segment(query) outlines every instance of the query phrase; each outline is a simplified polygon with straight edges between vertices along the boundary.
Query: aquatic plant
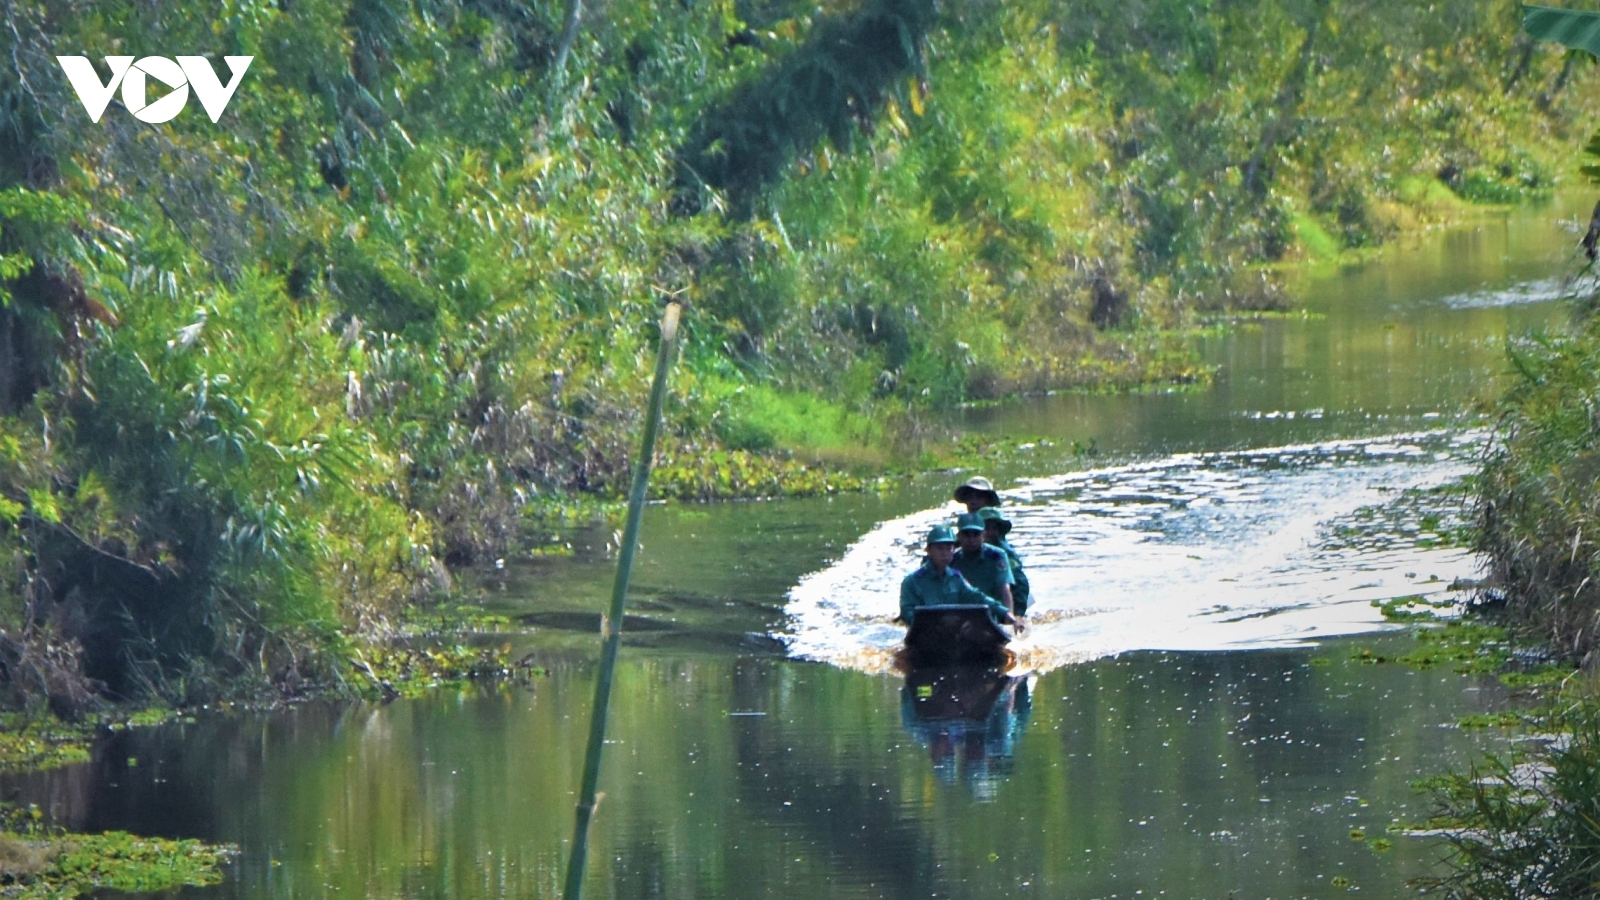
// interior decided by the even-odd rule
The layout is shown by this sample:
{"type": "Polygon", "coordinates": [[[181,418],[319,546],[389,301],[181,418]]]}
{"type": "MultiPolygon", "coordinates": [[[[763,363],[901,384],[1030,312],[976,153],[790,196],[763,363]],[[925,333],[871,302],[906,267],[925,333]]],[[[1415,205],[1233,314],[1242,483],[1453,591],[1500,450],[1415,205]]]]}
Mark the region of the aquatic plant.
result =
{"type": "Polygon", "coordinates": [[[0,810],[5,825],[0,832],[0,879],[6,883],[5,896],[25,900],[74,897],[108,890],[145,893],[167,891],[184,886],[205,886],[221,882],[221,868],[239,852],[233,845],[212,845],[197,841],[135,836],[121,831],[90,835],[68,833],[45,824],[40,808],[31,805],[26,808],[7,806],[0,810]]]}
{"type": "Polygon", "coordinates": [[[1488,758],[1466,771],[1431,779],[1423,785],[1431,790],[1439,806],[1428,826],[1443,833],[1451,849],[1448,874],[1417,880],[1416,885],[1447,897],[1517,900],[1524,898],[1592,896],[1600,882],[1600,702],[1592,695],[1564,699],[1536,719],[1532,738],[1518,743],[1509,756],[1488,758]]]}

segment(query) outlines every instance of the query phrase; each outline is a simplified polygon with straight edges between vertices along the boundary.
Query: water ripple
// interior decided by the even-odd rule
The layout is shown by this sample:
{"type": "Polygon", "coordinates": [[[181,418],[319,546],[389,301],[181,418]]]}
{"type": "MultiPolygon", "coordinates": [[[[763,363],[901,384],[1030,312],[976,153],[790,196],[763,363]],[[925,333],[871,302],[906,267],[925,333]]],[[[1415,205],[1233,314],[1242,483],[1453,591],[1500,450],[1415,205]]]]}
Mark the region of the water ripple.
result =
{"type": "Polygon", "coordinates": [[[1478,309],[1548,302],[1568,296],[1575,290],[1569,278],[1548,278],[1540,280],[1524,282],[1500,289],[1475,291],[1448,296],[1439,301],[1453,309],[1478,309]]]}
{"type": "MultiPolygon", "coordinates": [[[[1014,646],[1026,667],[1042,670],[1137,649],[1208,650],[1292,646],[1319,637],[1381,629],[1385,624],[1371,601],[1415,594],[1442,595],[1453,580],[1474,576],[1479,562],[1465,550],[1433,546],[1437,531],[1460,519],[1461,496],[1427,493],[1467,474],[1484,433],[1432,432],[1222,453],[1196,453],[1029,480],[1003,493],[1015,527],[1010,538],[1025,558],[1033,592],[1033,626],[1014,646]]],[[[837,562],[800,580],[788,597],[789,632],[780,636],[795,656],[882,671],[904,630],[890,621],[897,608],[899,580],[920,563],[922,535],[957,511],[953,504],[883,522],[853,544],[837,562]]]]}

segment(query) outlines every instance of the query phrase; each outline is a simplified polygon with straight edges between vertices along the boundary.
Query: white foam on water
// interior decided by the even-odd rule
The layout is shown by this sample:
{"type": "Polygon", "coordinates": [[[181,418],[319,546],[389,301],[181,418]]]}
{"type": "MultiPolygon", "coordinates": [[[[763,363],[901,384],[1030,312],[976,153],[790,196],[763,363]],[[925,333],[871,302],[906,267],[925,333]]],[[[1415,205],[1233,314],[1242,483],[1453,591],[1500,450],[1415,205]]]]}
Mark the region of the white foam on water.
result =
{"type": "Polygon", "coordinates": [[[1478,309],[1549,302],[1571,295],[1577,288],[1569,278],[1550,278],[1519,283],[1504,288],[1483,290],[1458,294],[1442,298],[1439,302],[1453,309],[1478,309]]]}
{"type": "MultiPolygon", "coordinates": [[[[1002,495],[1015,528],[1009,537],[1023,556],[1032,588],[1031,629],[1013,644],[1024,667],[1039,670],[1134,650],[1214,650],[1295,646],[1316,638],[1387,628],[1376,602],[1409,595],[1446,596],[1452,581],[1476,575],[1479,561],[1464,549],[1422,546],[1428,538],[1416,521],[1394,521],[1373,529],[1373,508],[1388,509],[1406,490],[1444,486],[1468,473],[1483,433],[1422,433],[1223,453],[1188,454],[1025,481],[1002,495]]],[[[787,642],[792,655],[875,671],[884,669],[904,630],[894,623],[900,580],[920,563],[922,538],[931,526],[952,520],[954,503],[881,523],[853,544],[837,562],[802,579],[789,593],[787,642]]],[[[1459,513],[1462,497],[1437,501],[1459,513]]]]}

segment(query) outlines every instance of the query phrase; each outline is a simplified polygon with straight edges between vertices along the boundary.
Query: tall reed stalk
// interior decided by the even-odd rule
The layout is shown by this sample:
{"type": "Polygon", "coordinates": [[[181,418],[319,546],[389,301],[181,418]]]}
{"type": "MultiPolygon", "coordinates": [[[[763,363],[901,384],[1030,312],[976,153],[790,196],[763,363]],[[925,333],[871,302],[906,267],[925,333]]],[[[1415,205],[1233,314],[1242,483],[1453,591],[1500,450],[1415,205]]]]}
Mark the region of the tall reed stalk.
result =
{"type": "Polygon", "coordinates": [[[654,449],[681,309],[679,302],[669,302],[663,314],[657,363],[640,453],[634,472],[609,613],[603,628],[605,639],[595,694],[584,771],[577,808],[573,842],[563,893],[564,900],[578,900],[581,896],[590,827],[597,804],[597,785],[602,758],[609,703],[619,649],[627,593],[643,508],[645,504],[654,449]]]}

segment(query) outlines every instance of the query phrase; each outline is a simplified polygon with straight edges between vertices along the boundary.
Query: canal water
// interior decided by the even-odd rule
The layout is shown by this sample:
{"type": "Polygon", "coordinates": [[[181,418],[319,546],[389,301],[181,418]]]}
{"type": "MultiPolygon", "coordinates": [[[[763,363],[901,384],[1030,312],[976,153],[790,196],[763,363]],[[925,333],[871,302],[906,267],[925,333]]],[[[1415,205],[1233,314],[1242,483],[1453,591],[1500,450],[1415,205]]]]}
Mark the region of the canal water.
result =
{"type": "MultiPolygon", "coordinates": [[[[1438,841],[1402,833],[1430,811],[1411,783],[1500,745],[1505,736],[1459,724],[1511,702],[1497,680],[1372,661],[1405,654],[1414,639],[1386,628],[1374,602],[1415,594],[1454,599],[1476,562],[1454,542],[1464,496],[1458,484],[1487,440],[1477,406],[1506,368],[1507,338],[1564,325],[1561,274],[1574,270],[1576,204],[1483,217],[1366,264],[1302,273],[1292,284],[1300,314],[1198,338],[1217,379],[1208,389],[1118,396],[1063,395],[961,412],[965,428],[1026,439],[1027,446],[984,473],[1001,485],[1035,589],[1036,624],[1020,645],[1018,675],[932,684],[888,670],[897,579],[916,564],[918,535],[953,512],[948,491],[973,471],[921,475],[878,495],[650,509],[615,699],[586,893],[597,898],[1325,897],[1358,888],[1363,896],[1398,897],[1442,855],[1438,841]]],[[[220,717],[114,735],[88,764],[7,781],[9,798],[38,802],[62,825],[237,842],[243,851],[223,885],[186,893],[214,897],[556,897],[566,859],[610,567],[605,534],[577,535],[574,555],[515,567],[490,582],[492,605],[522,626],[513,639],[545,668],[527,684],[451,690],[388,704],[316,704],[262,717],[220,717]]]]}

